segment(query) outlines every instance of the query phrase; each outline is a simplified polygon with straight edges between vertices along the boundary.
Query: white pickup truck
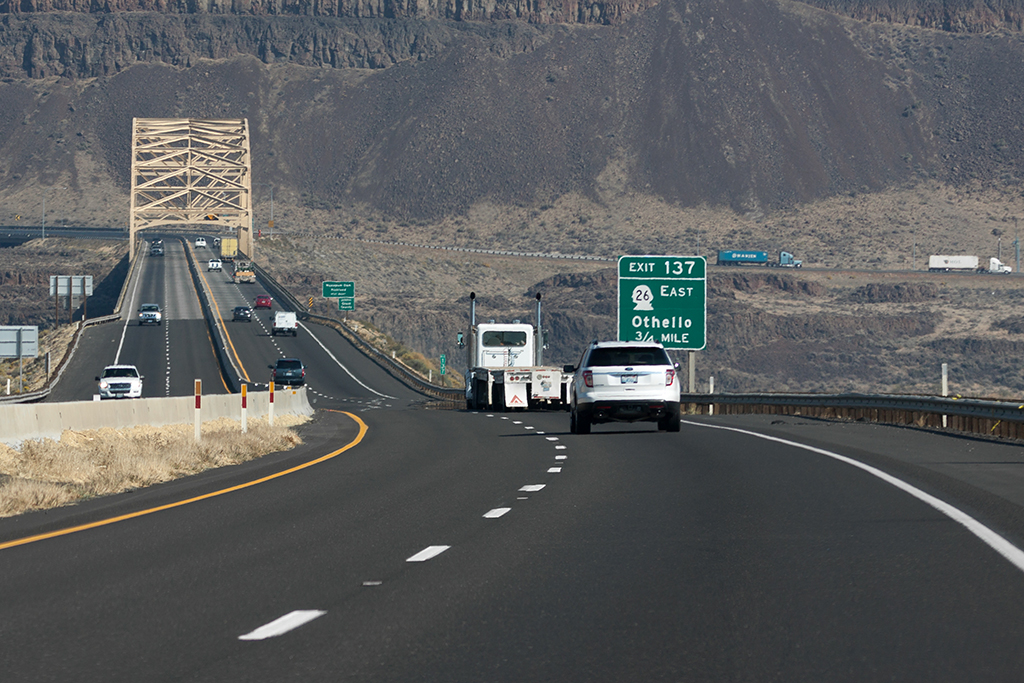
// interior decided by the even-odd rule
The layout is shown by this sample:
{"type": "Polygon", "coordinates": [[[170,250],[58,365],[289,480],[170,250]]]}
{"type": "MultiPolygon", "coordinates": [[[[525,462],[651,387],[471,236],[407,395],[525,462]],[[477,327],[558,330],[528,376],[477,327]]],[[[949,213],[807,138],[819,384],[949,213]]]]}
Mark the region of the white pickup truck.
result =
{"type": "Polygon", "coordinates": [[[290,334],[297,337],[297,317],[295,312],[288,312],[280,311],[275,313],[273,320],[272,331],[272,335],[285,334],[290,334]]]}

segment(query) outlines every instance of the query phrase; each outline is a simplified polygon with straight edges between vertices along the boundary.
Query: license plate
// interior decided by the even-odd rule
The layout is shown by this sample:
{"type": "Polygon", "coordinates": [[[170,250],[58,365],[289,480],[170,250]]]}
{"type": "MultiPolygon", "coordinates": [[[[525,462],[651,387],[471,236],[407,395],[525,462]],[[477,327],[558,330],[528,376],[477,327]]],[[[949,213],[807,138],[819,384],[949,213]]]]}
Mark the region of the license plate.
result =
{"type": "Polygon", "coordinates": [[[638,376],[635,374],[630,375],[620,375],[621,384],[636,384],[638,380],[637,379],[638,376]]]}

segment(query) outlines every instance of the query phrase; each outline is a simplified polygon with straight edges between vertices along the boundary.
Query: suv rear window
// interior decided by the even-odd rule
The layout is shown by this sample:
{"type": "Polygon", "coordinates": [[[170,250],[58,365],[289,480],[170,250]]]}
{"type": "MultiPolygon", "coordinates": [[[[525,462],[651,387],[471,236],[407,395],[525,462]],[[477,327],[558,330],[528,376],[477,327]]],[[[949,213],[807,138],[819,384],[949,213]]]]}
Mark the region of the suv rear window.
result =
{"type": "Polygon", "coordinates": [[[653,347],[639,347],[637,348],[597,348],[592,351],[586,365],[599,367],[622,366],[669,365],[673,365],[664,349],[653,347]]]}
{"type": "Polygon", "coordinates": [[[282,369],[301,369],[302,366],[300,360],[277,360],[277,368],[282,369]]]}
{"type": "Polygon", "coordinates": [[[104,378],[111,377],[138,377],[138,371],[134,368],[105,368],[102,375],[104,378]]]}
{"type": "Polygon", "coordinates": [[[527,333],[523,331],[497,331],[493,330],[484,332],[482,336],[482,345],[490,347],[519,347],[526,346],[527,340],[527,333]]]}

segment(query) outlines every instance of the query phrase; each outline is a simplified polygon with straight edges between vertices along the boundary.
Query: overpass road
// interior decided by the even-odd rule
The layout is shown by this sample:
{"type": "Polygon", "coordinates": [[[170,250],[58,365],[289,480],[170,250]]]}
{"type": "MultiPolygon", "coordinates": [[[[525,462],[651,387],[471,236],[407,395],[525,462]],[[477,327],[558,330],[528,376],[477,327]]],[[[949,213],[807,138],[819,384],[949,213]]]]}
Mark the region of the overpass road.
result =
{"type": "Polygon", "coordinates": [[[271,336],[272,314],[282,308],[274,301],[272,309],[255,309],[252,323],[232,321],[232,308],[241,305],[254,306],[256,296],[270,293],[260,284],[235,284],[228,270],[206,271],[206,262],[216,253],[209,249],[196,248],[174,239],[166,239],[164,257],[144,256],[137,276],[129,285],[123,321],[86,328],[72,363],[50,394],[49,401],[91,400],[96,391],[95,377],[105,365],[117,362],[135,364],[144,376],[144,397],[192,395],[196,378],[201,380],[204,393],[230,393],[221,372],[214,343],[205,321],[199,297],[188,270],[185,249],[192,250],[204,285],[212,297],[214,313],[222,318],[227,337],[226,344],[241,370],[242,379],[254,385],[255,390],[266,390],[271,374],[269,367],[280,357],[299,357],[307,367],[307,385],[313,407],[379,406],[393,400],[422,401],[424,397],[399,383],[361,353],[334,330],[314,324],[302,324],[298,336],[271,336]],[[164,325],[139,327],[136,310],[143,303],[158,303],[164,308],[164,325]]]}

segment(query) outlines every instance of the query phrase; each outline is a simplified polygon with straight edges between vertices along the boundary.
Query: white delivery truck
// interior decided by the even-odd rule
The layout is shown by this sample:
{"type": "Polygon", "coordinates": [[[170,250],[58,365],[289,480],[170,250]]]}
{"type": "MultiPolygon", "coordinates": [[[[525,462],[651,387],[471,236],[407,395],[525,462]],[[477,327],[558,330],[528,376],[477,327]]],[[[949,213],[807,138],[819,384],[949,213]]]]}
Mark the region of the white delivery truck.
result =
{"type": "Polygon", "coordinates": [[[272,327],[272,337],[281,334],[290,334],[297,337],[297,316],[295,312],[278,311],[274,315],[272,327]]]}
{"type": "MultiPolygon", "coordinates": [[[[466,403],[468,409],[549,408],[567,409],[567,390],[573,376],[556,367],[542,365],[543,335],[540,325],[540,294],[537,295],[537,326],[517,321],[510,323],[476,323],[475,306],[475,293],[471,293],[470,327],[468,337],[468,364],[466,376],[466,403]]],[[[460,348],[467,346],[460,332],[459,339],[460,348]]]]}

